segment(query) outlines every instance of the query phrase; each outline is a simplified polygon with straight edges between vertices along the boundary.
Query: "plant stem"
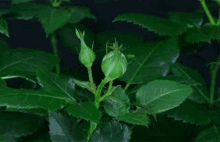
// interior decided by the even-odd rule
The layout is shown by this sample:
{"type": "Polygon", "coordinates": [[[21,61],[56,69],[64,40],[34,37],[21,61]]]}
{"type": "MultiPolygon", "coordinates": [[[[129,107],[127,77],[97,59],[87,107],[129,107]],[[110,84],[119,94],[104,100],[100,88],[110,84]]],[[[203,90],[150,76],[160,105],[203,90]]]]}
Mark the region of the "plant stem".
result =
{"type": "MultiPolygon", "coordinates": [[[[55,34],[55,32],[51,34],[51,41],[53,49],[53,53],[58,59],[59,57],[59,56],[57,44],[57,38],[55,34]]],[[[54,71],[58,74],[60,74],[60,67],[59,63],[58,63],[55,68],[56,70],[54,71]]]]}
{"type": "Polygon", "coordinates": [[[109,93],[111,91],[113,83],[113,81],[112,79],[109,83],[109,85],[107,93],[109,93]]]}
{"type": "Polygon", "coordinates": [[[104,78],[98,87],[97,91],[96,89],[95,100],[95,105],[97,109],[99,109],[100,99],[102,90],[105,85],[105,84],[109,82],[109,79],[108,78],[104,78]]]}
{"type": "Polygon", "coordinates": [[[213,126],[215,131],[217,135],[219,140],[220,140],[220,138],[219,133],[217,129],[219,129],[215,126],[217,125],[215,125],[213,126]]]}
{"type": "MultiPolygon", "coordinates": [[[[219,64],[215,64],[214,64],[212,69],[211,67],[211,76],[210,91],[210,105],[213,105],[214,99],[215,90],[216,80],[218,70],[220,65],[219,64]]],[[[217,62],[220,62],[220,54],[217,59],[217,62]]]]}
{"type": "MultiPolygon", "coordinates": [[[[211,64],[211,69],[210,67],[211,72],[211,76],[210,91],[210,98],[209,103],[211,107],[212,107],[214,100],[215,89],[216,83],[217,72],[219,68],[219,64],[211,64]]],[[[213,17],[212,16],[205,2],[205,0],[200,0],[200,2],[203,8],[206,13],[207,17],[208,17],[210,22],[212,25],[216,25],[216,24],[213,17]]],[[[220,62],[220,55],[219,55],[216,62],[220,62]]]]}
{"type": "Polygon", "coordinates": [[[106,93],[100,98],[100,102],[101,102],[112,94],[112,93],[116,88],[117,87],[113,87],[112,89],[113,81],[112,79],[109,83],[109,85],[107,93],[106,93]]]}
{"type": "Polygon", "coordinates": [[[89,140],[91,136],[91,135],[96,128],[97,127],[97,123],[95,123],[91,121],[90,122],[90,126],[89,133],[87,138],[87,142],[89,142],[89,140]]]}
{"type": "Polygon", "coordinates": [[[130,85],[130,83],[127,83],[124,89],[124,92],[127,90],[130,85]]]}
{"type": "MultiPolygon", "coordinates": [[[[100,103],[101,102],[100,99],[101,94],[102,90],[105,85],[105,84],[109,82],[109,79],[108,78],[104,78],[100,84],[99,85],[95,93],[95,105],[97,109],[99,109],[100,103]]],[[[88,142],[89,140],[91,135],[96,128],[96,127],[98,124],[94,122],[90,121],[90,126],[89,133],[87,139],[88,142]]]]}
{"type": "Polygon", "coordinates": [[[209,20],[212,25],[216,25],[215,21],[210,12],[205,2],[205,0],[200,0],[200,2],[206,14],[209,19],[209,20]]]}
{"type": "Polygon", "coordinates": [[[96,86],[93,80],[92,71],[91,67],[89,67],[87,68],[89,77],[90,85],[92,91],[95,95],[96,90],[96,86]]]}

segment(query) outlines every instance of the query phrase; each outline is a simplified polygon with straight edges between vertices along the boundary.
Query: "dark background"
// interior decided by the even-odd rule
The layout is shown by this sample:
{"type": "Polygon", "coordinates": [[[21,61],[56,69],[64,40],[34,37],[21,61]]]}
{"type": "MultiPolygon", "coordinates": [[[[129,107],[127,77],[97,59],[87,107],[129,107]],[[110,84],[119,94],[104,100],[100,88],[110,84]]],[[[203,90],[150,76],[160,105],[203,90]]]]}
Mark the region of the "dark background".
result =
{"type": "MultiPolygon", "coordinates": [[[[75,0],[71,2],[71,5],[77,4],[78,5],[87,6],[91,8],[91,12],[97,17],[97,21],[86,19],[81,22],[92,30],[92,32],[97,33],[114,30],[129,31],[134,34],[138,34],[145,38],[146,41],[150,41],[158,36],[152,32],[150,32],[146,29],[141,28],[140,26],[125,22],[119,22],[111,23],[114,18],[115,17],[123,13],[127,13],[131,12],[148,14],[166,18],[168,12],[174,11],[191,12],[195,10],[200,6],[200,2],[197,0],[133,0],[127,1],[129,0],[75,0]]],[[[40,22],[36,20],[32,20],[28,21],[24,20],[17,20],[10,17],[7,21],[9,28],[10,39],[3,35],[0,36],[3,39],[8,42],[9,46],[13,48],[24,47],[31,48],[48,52],[52,53],[52,47],[49,38],[46,38],[46,34],[40,22]]],[[[182,63],[199,71],[204,77],[208,86],[210,83],[210,72],[208,67],[203,62],[211,61],[216,57],[217,51],[220,47],[219,42],[216,41],[211,44],[205,43],[201,44],[204,48],[196,54],[192,55],[184,54],[180,55],[178,60],[182,63]]],[[[86,69],[78,63],[78,56],[68,51],[60,38],[58,46],[60,54],[61,60],[62,65],[67,68],[71,71],[76,71],[79,65],[82,74],[87,74],[86,69]]],[[[100,69],[100,65],[95,65],[93,72],[96,72],[95,78],[102,79],[103,76],[100,69]]],[[[196,134],[191,133],[196,129],[189,129],[187,132],[183,131],[188,138],[187,142],[192,135],[193,138],[196,134]]],[[[0,2],[0,7],[6,7],[10,5],[10,1],[2,0],[0,2]]],[[[18,87],[22,80],[18,80],[16,81],[11,81],[11,86],[18,87]]],[[[139,135],[145,136],[146,128],[142,127],[138,127],[144,129],[135,134],[141,136],[139,135]]],[[[217,86],[220,87],[220,76],[218,76],[217,81],[217,86]]],[[[218,12],[214,11],[213,15],[217,16],[218,12]]],[[[205,16],[205,22],[207,22],[207,18],[205,16]]],[[[180,141],[178,136],[176,141],[180,141]]],[[[170,126],[166,126],[168,130],[170,126]]],[[[164,137],[165,140],[169,138],[164,137]]],[[[182,137],[183,142],[184,141],[184,137],[182,137]]],[[[176,139],[173,136],[172,139],[176,139]]],[[[45,1],[41,1],[42,3],[45,1]]]]}
{"type": "MultiPolygon", "coordinates": [[[[115,17],[123,13],[131,12],[148,14],[158,16],[164,18],[168,17],[167,13],[172,11],[176,11],[191,12],[195,10],[200,6],[200,2],[197,0],[170,0],[168,1],[160,0],[101,0],[75,0],[70,3],[72,5],[76,4],[78,5],[87,6],[91,8],[91,12],[97,17],[96,21],[90,19],[86,19],[81,22],[92,30],[92,32],[96,33],[113,30],[128,31],[137,35],[138,34],[144,37],[148,42],[158,36],[154,33],[142,28],[139,26],[131,23],[123,22],[119,22],[111,23],[114,18],[115,17]]],[[[25,47],[32,48],[45,51],[52,53],[52,48],[49,37],[47,38],[41,23],[36,20],[19,20],[11,18],[8,18],[7,21],[9,27],[9,31],[10,37],[9,39],[3,35],[0,36],[9,42],[9,46],[14,47],[25,47]]],[[[209,85],[210,79],[210,72],[208,67],[203,64],[204,61],[209,61],[213,60],[216,56],[216,49],[220,47],[218,42],[214,42],[213,44],[204,43],[202,46],[205,48],[194,55],[190,55],[184,54],[180,56],[179,61],[185,64],[198,70],[204,77],[207,82],[207,85],[209,85]]],[[[62,64],[66,67],[73,71],[76,69],[79,64],[74,62],[78,57],[72,57],[76,56],[67,51],[65,46],[60,40],[59,46],[59,50],[62,60],[62,64]]],[[[6,7],[10,5],[10,1],[4,0],[0,0],[0,7],[6,7]]],[[[220,81],[218,76],[217,82],[217,86],[220,87],[220,81]]],[[[218,12],[214,10],[213,15],[217,16],[218,12]]],[[[206,23],[208,18],[204,15],[206,23]]],[[[44,3],[44,1],[42,0],[37,1],[44,3]]]]}

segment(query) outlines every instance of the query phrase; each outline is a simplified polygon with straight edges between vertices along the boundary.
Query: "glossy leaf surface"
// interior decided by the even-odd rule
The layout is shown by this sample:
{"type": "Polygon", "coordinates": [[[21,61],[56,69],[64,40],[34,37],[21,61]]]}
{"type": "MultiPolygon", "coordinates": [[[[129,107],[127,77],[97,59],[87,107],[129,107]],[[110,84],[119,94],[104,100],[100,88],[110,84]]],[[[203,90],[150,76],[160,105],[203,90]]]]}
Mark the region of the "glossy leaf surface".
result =
{"type": "Polygon", "coordinates": [[[146,106],[150,108],[154,113],[160,113],[176,107],[180,105],[192,92],[192,88],[183,84],[178,83],[173,81],[163,80],[156,80],[154,81],[147,83],[149,84],[144,85],[137,91],[136,96],[136,100],[138,105],[142,106],[146,106]]]}

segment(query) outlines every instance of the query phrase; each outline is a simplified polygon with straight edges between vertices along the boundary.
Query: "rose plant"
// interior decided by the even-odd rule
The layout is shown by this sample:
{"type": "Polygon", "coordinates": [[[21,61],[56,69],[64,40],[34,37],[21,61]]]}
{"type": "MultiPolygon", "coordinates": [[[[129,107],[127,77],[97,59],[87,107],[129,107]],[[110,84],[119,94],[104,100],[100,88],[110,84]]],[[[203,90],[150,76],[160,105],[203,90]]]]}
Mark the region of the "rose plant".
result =
{"type": "MultiPolygon", "coordinates": [[[[58,43],[57,32],[67,24],[73,23],[77,23],[86,18],[96,19],[94,15],[90,13],[89,9],[79,6],[62,7],[61,4],[70,0],[51,0],[49,5],[30,2],[32,0],[13,0],[13,5],[7,9],[1,9],[0,28],[0,32],[10,38],[7,23],[5,19],[11,16],[21,19],[29,20],[33,18],[39,19],[46,33],[46,37],[50,38],[53,49],[53,54],[46,53],[41,51],[23,48],[12,49],[1,44],[0,63],[0,103],[1,109],[0,116],[0,141],[54,141],[58,142],[69,141],[96,141],[115,141],[119,142],[130,141],[133,139],[138,140],[131,136],[137,126],[142,126],[149,128],[149,132],[156,130],[150,126],[152,125],[169,122],[164,119],[171,117],[182,122],[204,126],[201,131],[192,141],[196,142],[205,141],[211,141],[215,142],[220,141],[219,133],[220,131],[220,101],[219,90],[215,88],[217,73],[220,63],[220,55],[214,61],[210,63],[211,77],[211,81],[210,88],[207,87],[204,79],[199,72],[180,63],[178,60],[181,51],[185,50],[192,53],[200,49],[197,47],[188,49],[189,46],[198,44],[202,42],[210,42],[220,39],[218,32],[220,31],[220,19],[212,16],[204,0],[200,0],[201,5],[209,19],[209,23],[203,23],[203,11],[199,10],[190,13],[174,12],[169,13],[169,19],[164,19],[154,16],[135,13],[128,13],[117,16],[113,21],[127,21],[141,26],[160,35],[157,39],[149,42],[145,42],[141,39],[137,39],[138,42],[130,42],[130,39],[134,41],[133,37],[129,39],[124,37],[120,38],[121,35],[105,34],[101,33],[97,35],[92,45],[89,45],[86,39],[87,33],[82,29],[74,28],[74,36],[80,41],[79,52],[79,62],[88,70],[88,81],[83,81],[75,77],[62,73],[58,51],[58,43]],[[20,77],[32,83],[32,87],[25,89],[18,89],[7,87],[6,80],[20,77]],[[94,79],[92,68],[94,64],[100,57],[102,58],[100,67],[104,75],[104,77],[99,85],[94,79]],[[44,132],[41,131],[41,136],[33,135],[43,126],[47,126],[48,130],[44,132]],[[125,85],[113,85],[118,80],[122,81],[125,85]]],[[[218,5],[220,0],[214,0],[218,5]]],[[[149,141],[147,136],[144,141],[149,141]]]]}

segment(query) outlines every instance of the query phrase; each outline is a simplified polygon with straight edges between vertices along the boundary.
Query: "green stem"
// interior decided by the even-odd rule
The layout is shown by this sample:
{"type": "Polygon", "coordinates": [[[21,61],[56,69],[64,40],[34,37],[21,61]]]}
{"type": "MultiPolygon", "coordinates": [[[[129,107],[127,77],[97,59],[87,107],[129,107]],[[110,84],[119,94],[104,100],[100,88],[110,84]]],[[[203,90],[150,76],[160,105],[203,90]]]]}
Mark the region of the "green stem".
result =
{"type": "Polygon", "coordinates": [[[109,79],[108,78],[104,78],[98,87],[97,91],[96,89],[95,100],[95,104],[96,108],[99,108],[100,103],[100,99],[102,90],[105,85],[105,84],[109,82],[109,79]]]}
{"type": "MultiPolygon", "coordinates": [[[[59,58],[59,56],[57,44],[57,38],[55,34],[55,32],[51,34],[51,41],[53,49],[53,54],[57,57],[59,58]]],[[[56,73],[59,74],[60,74],[60,67],[59,63],[58,63],[55,68],[56,69],[56,73]]]]}
{"type": "Polygon", "coordinates": [[[127,83],[124,89],[124,92],[127,90],[130,85],[130,83],[127,83]]]}
{"type": "MultiPolygon", "coordinates": [[[[210,91],[210,98],[209,103],[211,107],[212,107],[214,100],[215,88],[216,82],[217,72],[219,68],[219,64],[211,64],[211,69],[210,67],[211,72],[211,76],[210,91]]],[[[200,2],[203,8],[206,13],[206,14],[209,19],[209,20],[212,25],[216,25],[215,21],[208,8],[205,2],[205,0],[200,0],[200,2]]],[[[220,61],[220,54],[217,59],[217,63],[218,62],[220,61]]]]}
{"type": "Polygon", "coordinates": [[[89,142],[89,138],[90,140],[91,135],[96,128],[98,124],[91,121],[90,122],[90,128],[89,133],[87,137],[87,142],[89,142]]]}
{"type": "MultiPolygon", "coordinates": [[[[104,78],[98,87],[95,94],[95,105],[97,109],[99,109],[100,103],[101,102],[100,99],[101,94],[102,90],[105,85],[105,84],[109,82],[109,79],[108,78],[104,78]]],[[[96,128],[96,127],[98,124],[91,121],[90,122],[90,127],[87,139],[88,142],[89,140],[91,135],[96,128]]]]}
{"type": "Polygon", "coordinates": [[[91,67],[89,67],[87,68],[89,77],[90,85],[92,91],[95,95],[96,90],[96,86],[93,80],[92,71],[91,67]]]}
{"type": "Polygon", "coordinates": [[[218,131],[218,127],[217,129],[216,125],[213,126],[219,140],[220,140],[219,132],[218,131]]]}
{"type": "Polygon", "coordinates": [[[113,85],[113,81],[112,79],[109,83],[109,85],[107,93],[109,93],[111,90],[113,85]]]}
{"type": "Polygon", "coordinates": [[[215,21],[210,12],[205,2],[205,0],[200,0],[200,2],[206,14],[209,19],[209,20],[212,25],[216,25],[215,21]]]}
{"type": "Polygon", "coordinates": [[[113,81],[112,79],[109,83],[109,85],[107,93],[100,98],[100,102],[101,102],[105,99],[110,96],[115,89],[115,87],[112,88],[113,82],[113,81]]]}
{"type": "MultiPolygon", "coordinates": [[[[220,65],[218,64],[216,64],[212,66],[214,68],[211,68],[211,76],[210,91],[210,104],[212,107],[214,100],[215,88],[217,73],[220,65]]],[[[220,62],[220,54],[218,58],[217,57],[217,62],[220,62]]]]}

